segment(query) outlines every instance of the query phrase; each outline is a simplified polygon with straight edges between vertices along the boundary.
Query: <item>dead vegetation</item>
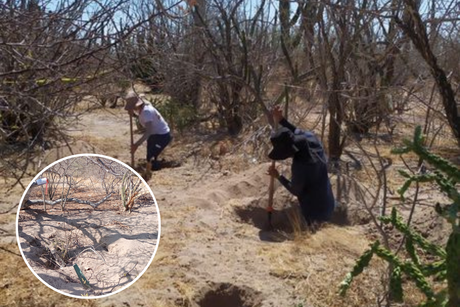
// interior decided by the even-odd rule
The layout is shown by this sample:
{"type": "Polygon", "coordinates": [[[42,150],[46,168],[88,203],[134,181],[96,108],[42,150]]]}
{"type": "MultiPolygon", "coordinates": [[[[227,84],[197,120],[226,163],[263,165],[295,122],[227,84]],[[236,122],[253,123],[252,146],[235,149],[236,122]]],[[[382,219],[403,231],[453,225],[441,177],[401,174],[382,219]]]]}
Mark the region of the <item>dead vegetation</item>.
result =
{"type": "Polygon", "coordinates": [[[21,250],[29,266],[49,286],[74,296],[98,296],[120,290],[139,276],[150,260],[155,250],[158,237],[158,211],[149,190],[137,175],[118,162],[99,156],[83,155],[60,161],[44,171],[40,177],[49,179],[45,186],[33,186],[26,193],[18,218],[18,233],[21,250]],[[87,289],[80,285],[73,269],[76,264],[86,277],[87,289]]]}
{"type": "MultiPolygon", "coordinates": [[[[206,225],[210,222],[206,215],[210,213],[215,214],[211,219],[223,221],[239,221],[227,215],[234,207],[247,208],[260,206],[259,218],[262,224],[265,218],[264,204],[267,186],[261,182],[254,184],[248,174],[252,173],[262,180],[265,169],[261,167],[255,168],[251,158],[244,158],[242,146],[235,146],[238,151],[207,159],[199,150],[197,159],[191,155],[179,169],[166,169],[150,179],[150,184],[155,187],[162,214],[164,232],[158,253],[151,267],[140,280],[124,292],[124,298],[115,295],[111,301],[132,303],[158,300],[159,306],[181,306],[200,302],[205,296],[200,289],[212,289],[198,283],[188,273],[187,255],[191,253],[190,246],[200,249],[215,235],[206,225]],[[250,172],[241,178],[238,174],[248,168],[250,172]],[[179,185],[184,192],[174,192],[179,185]],[[171,288],[170,280],[177,280],[171,288]],[[220,191],[224,185],[228,190],[220,191]],[[252,201],[244,198],[253,196],[252,201]],[[206,181],[208,186],[200,187],[206,181]],[[241,183],[242,179],[251,184],[241,183]],[[219,209],[213,204],[220,204],[219,209]]],[[[293,291],[297,297],[296,302],[305,306],[346,306],[375,305],[383,298],[386,267],[383,263],[375,262],[367,273],[359,278],[345,299],[337,295],[338,283],[354,264],[354,260],[365,250],[371,238],[378,236],[369,224],[362,226],[329,226],[313,234],[300,232],[294,222],[292,236],[275,246],[261,244],[253,251],[257,258],[265,259],[264,269],[273,282],[283,284],[284,291],[293,291]]],[[[375,148],[371,139],[368,145],[364,140],[362,148],[355,151],[367,150],[372,159],[366,158],[366,153],[356,154],[362,165],[362,170],[350,169],[349,177],[368,187],[376,187],[371,162],[378,163],[378,157],[371,153],[375,148]]],[[[222,242],[231,242],[245,249],[245,238],[258,236],[259,228],[255,228],[253,223],[228,224],[224,227],[234,228],[235,234],[222,242]]],[[[406,296],[405,306],[414,306],[423,299],[423,295],[410,283],[404,285],[406,296]]],[[[403,162],[397,157],[393,157],[393,163],[388,173],[388,189],[394,192],[401,182],[395,174],[396,166],[403,167],[403,162]]],[[[188,145],[178,142],[168,149],[177,157],[190,153],[188,146],[194,146],[195,142],[188,145]]],[[[281,210],[283,205],[290,206],[289,197],[276,194],[275,209],[281,210]]],[[[208,260],[219,259],[230,269],[236,268],[221,254],[212,254],[208,260]]],[[[384,142],[376,146],[382,155],[387,156],[391,144],[384,142]]],[[[414,223],[430,208],[420,207],[416,212],[414,223]]],[[[418,203],[425,203],[427,190],[421,190],[418,203]]],[[[400,203],[395,195],[388,194],[393,206],[400,203]]],[[[260,286],[247,282],[247,286],[255,291],[260,291],[260,286]]],[[[215,142],[203,140],[201,146],[214,146],[215,142]]],[[[199,267],[193,274],[204,272],[211,267],[199,267]]],[[[416,167],[418,161],[409,159],[405,162],[416,167]]],[[[349,199],[360,200],[350,190],[349,199]]],[[[438,236],[437,230],[428,232],[429,236],[438,236]]],[[[244,142],[248,135],[232,142],[244,142]]],[[[226,250],[223,255],[234,256],[226,250]]],[[[365,210],[361,202],[359,210],[365,210]]],[[[262,154],[256,159],[264,160],[262,154]]],[[[376,213],[382,210],[379,204],[376,213]]],[[[275,212],[279,218],[283,215],[275,212]]],[[[417,223],[418,227],[426,227],[417,223]]]]}
{"type": "MultiPolygon", "coordinates": [[[[354,283],[345,299],[337,295],[339,283],[371,241],[379,238],[390,247],[399,246],[401,238],[388,238],[392,231],[379,222],[378,217],[388,215],[393,207],[401,208],[405,222],[418,228],[428,239],[438,242],[445,240],[446,226],[433,215],[434,203],[445,201],[442,195],[432,200],[433,186],[414,187],[403,202],[397,193],[404,181],[396,172],[407,166],[414,174],[433,170],[414,155],[391,155],[390,150],[421,125],[427,147],[458,165],[458,68],[458,5],[453,1],[423,1],[399,0],[386,2],[358,1],[261,1],[251,8],[242,1],[108,1],[106,9],[99,5],[83,28],[72,28],[70,15],[80,20],[88,4],[78,0],[74,7],[60,6],[53,14],[41,9],[32,1],[9,1],[0,5],[1,23],[9,25],[0,52],[3,71],[0,90],[2,173],[6,189],[12,187],[4,199],[6,213],[0,216],[1,235],[12,233],[3,227],[13,220],[10,208],[19,202],[19,185],[27,186],[31,175],[57,159],[73,153],[94,152],[129,161],[129,126],[125,112],[119,108],[94,110],[113,102],[129,86],[146,96],[165,116],[173,129],[174,141],[164,154],[169,160],[181,162],[181,167],[157,172],[149,181],[159,201],[164,219],[164,238],[152,266],[134,286],[112,299],[113,304],[149,304],[153,301],[159,306],[209,306],[225,299],[237,305],[257,304],[260,294],[264,303],[279,306],[391,306],[388,296],[388,267],[378,260],[354,283]],[[265,222],[266,188],[263,178],[271,128],[268,108],[277,104],[285,106],[290,120],[301,128],[313,130],[320,136],[331,158],[331,177],[340,207],[335,223],[313,233],[305,232],[297,218],[286,218],[295,200],[277,191],[275,206],[279,229],[275,239],[262,231],[265,222]],[[120,28],[112,18],[121,11],[127,16],[120,28]],[[22,15],[36,25],[29,36],[22,15]],[[56,56],[48,54],[50,40],[56,41],[56,56]],[[238,185],[239,180],[250,184],[238,185]]],[[[7,305],[82,304],[73,300],[58,302],[59,297],[39,283],[20,260],[6,267],[5,281],[0,290],[7,305]],[[25,291],[30,281],[35,292],[25,291]]],[[[81,178],[50,187],[48,200],[57,200],[75,186],[75,197],[98,202],[114,189],[118,194],[117,177],[100,172],[89,178],[81,178]],[[86,189],[96,177],[106,183],[99,194],[89,196],[86,189]]],[[[414,306],[423,301],[423,296],[412,283],[404,282],[405,301],[401,306],[414,306]]],[[[107,210],[112,197],[98,206],[63,204],[62,210],[107,210]]],[[[9,263],[18,251],[8,245],[0,251],[1,263],[9,263]]],[[[126,209],[134,193],[124,193],[126,209]]],[[[90,306],[98,306],[98,301],[83,301],[90,306]]],[[[282,165],[283,172],[289,173],[288,163],[282,165]]]]}

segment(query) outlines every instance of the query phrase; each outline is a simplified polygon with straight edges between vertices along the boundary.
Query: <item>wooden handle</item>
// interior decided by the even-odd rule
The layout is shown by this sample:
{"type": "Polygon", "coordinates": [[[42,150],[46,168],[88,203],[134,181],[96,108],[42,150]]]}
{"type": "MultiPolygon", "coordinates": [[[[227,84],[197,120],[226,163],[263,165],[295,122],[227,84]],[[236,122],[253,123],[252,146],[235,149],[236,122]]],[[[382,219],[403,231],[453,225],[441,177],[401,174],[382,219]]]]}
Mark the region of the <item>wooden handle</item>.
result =
{"type": "MultiPolygon", "coordinates": [[[[274,189],[274,182],[275,178],[272,176],[270,176],[269,189],[269,193],[267,210],[269,212],[271,212],[273,209],[274,189]]],[[[274,162],[276,161],[272,161],[272,168],[274,168],[276,163],[274,162]]]]}
{"type": "MultiPolygon", "coordinates": [[[[274,189],[274,182],[275,178],[272,176],[270,176],[269,189],[269,193],[267,211],[272,213],[273,209],[274,189]]],[[[273,168],[275,168],[276,164],[275,160],[274,162],[273,160],[271,166],[273,168]]],[[[279,124],[275,122],[274,127],[275,131],[277,129],[278,125],[279,124]]]]}
{"type": "MultiPolygon", "coordinates": [[[[267,212],[269,212],[269,223],[271,218],[270,216],[273,209],[274,189],[274,181],[276,179],[272,176],[270,176],[269,189],[269,194],[268,201],[267,212]]],[[[286,103],[285,108],[285,113],[284,115],[287,120],[288,111],[289,99],[289,90],[286,83],[285,86],[284,91],[286,103]]],[[[277,122],[273,120],[274,124],[273,127],[275,131],[277,130],[278,126],[278,122],[277,122]]],[[[275,161],[272,161],[272,163],[271,167],[274,169],[276,165],[275,161]]]]}
{"type": "Polygon", "coordinates": [[[134,153],[131,152],[132,145],[134,144],[133,137],[133,125],[132,114],[128,114],[130,115],[130,141],[131,147],[130,145],[131,161],[131,166],[134,167],[134,153]]]}

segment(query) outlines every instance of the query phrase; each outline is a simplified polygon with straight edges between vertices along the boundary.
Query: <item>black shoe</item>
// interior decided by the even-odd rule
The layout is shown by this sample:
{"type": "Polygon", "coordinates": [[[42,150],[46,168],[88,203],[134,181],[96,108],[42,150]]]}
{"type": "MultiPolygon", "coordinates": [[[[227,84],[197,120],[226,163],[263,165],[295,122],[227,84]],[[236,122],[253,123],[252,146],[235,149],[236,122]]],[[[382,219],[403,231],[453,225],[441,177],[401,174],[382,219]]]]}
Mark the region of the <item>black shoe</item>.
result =
{"type": "Polygon", "coordinates": [[[158,161],[152,161],[151,164],[151,170],[153,171],[157,171],[161,169],[161,163],[158,161]]]}

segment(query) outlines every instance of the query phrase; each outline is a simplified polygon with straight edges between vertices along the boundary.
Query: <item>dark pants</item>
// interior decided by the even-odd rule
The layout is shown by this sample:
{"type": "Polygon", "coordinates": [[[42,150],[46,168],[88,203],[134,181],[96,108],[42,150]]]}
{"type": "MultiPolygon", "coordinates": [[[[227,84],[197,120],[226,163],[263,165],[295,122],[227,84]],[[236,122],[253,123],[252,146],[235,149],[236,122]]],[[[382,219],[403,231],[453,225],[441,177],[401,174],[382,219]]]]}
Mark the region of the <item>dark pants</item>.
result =
{"type": "Polygon", "coordinates": [[[170,133],[160,135],[158,134],[152,135],[148,138],[147,143],[147,161],[152,163],[152,169],[159,169],[159,163],[157,159],[160,154],[171,141],[172,137],[170,133]]]}
{"type": "Polygon", "coordinates": [[[305,219],[309,225],[316,222],[327,222],[331,217],[335,206],[335,202],[330,182],[328,176],[326,163],[318,162],[317,163],[309,164],[305,167],[305,173],[309,174],[307,187],[304,192],[299,198],[299,201],[302,213],[305,219]]]}
{"type": "Polygon", "coordinates": [[[335,207],[335,202],[330,187],[330,183],[328,182],[325,187],[327,191],[325,194],[321,195],[323,193],[318,193],[315,195],[309,195],[314,197],[308,197],[299,199],[302,215],[303,215],[308,225],[311,225],[315,223],[320,223],[329,221],[331,217],[335,207]]]}

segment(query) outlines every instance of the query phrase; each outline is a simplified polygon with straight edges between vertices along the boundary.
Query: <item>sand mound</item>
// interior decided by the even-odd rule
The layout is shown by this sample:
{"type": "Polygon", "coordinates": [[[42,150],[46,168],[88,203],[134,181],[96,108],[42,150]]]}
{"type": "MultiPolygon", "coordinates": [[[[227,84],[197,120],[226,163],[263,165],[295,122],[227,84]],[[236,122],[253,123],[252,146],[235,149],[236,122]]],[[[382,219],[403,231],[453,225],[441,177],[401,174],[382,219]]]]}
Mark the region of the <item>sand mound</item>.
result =
{"type": "Polygon", "coordinates": [[[199,190],[198,196],[216,204],[221,204],[226,202],[231,199],[241,199],[247,197],[263,197],[264,195],[268,195],[269,176],[265,175],[265,171],[268,167],[268,164],[263,164],[250,169],[248,171],[232,176],[223,176],[215,181],[209,183],[199,190]]]}

